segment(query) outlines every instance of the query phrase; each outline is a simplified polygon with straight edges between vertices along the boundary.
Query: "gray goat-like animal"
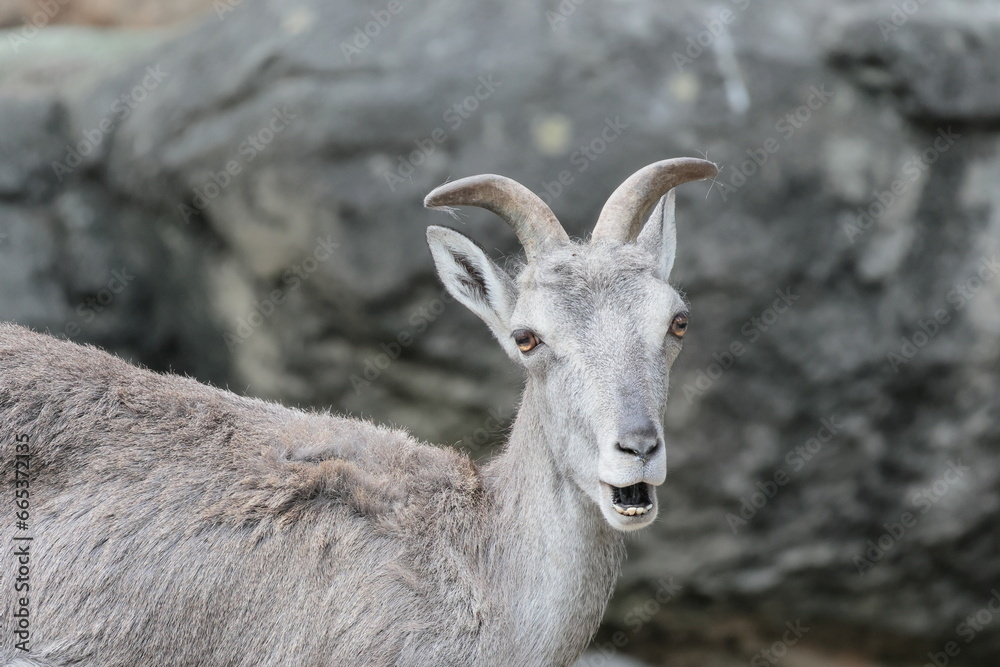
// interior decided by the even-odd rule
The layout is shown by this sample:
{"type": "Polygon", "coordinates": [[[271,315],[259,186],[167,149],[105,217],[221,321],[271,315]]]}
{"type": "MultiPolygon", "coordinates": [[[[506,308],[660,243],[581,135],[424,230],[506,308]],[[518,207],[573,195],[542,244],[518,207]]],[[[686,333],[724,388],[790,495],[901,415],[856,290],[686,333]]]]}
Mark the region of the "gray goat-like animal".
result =
{"type": "Polygon", "coordinates": [[[141,370],[108,354],[6,324],[0,325],[0,447],[5,503],[18,496],[15,454],[30,451],[29,525],[16,528],[12,508],[2,519],[0,662],[73,667],[325,665],[569,665],[579,656],[597,628],[619,570],[624,532],[649,525],[657,514],[654,488],[666,479],[666,459],[661,420],[667,396],[668,374],[686,326],[685,303],[667,281],[675,255],[674,186],[717,174],[710,162],[684,158],[654,163],[634,174],[608,199],[589,243],[572,241],[540,198],[512,180],[492,175],[467,178],[438,187],[424,201],[429,208],[468,205],[491,209],[514,228],[526,252],[526,264],[512,277],[465,235],[434,225],[426,233],[439,276],[450,293],[486,323],[507,353],[527,372],[523,400],[504,451],[483,467],[454,450],[424,444],[403,433],[356,420],[289,409],[206,386],[190,379],[141,370]],[[24,620],[11,614],[29,608],[30,641],[15,648],[24,620]],[[27,567],[26,587],[15,592],[14,575],[27,567]],[[30,553],[20,562],[14,547],[30,553]]]}

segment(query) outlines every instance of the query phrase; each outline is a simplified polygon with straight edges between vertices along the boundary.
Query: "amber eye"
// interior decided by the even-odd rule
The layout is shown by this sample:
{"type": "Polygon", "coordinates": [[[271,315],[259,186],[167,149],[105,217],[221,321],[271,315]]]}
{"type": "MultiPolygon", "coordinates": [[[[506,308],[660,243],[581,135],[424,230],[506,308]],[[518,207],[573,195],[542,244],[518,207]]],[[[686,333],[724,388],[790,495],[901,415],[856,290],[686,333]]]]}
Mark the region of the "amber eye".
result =
{"type": "Polygon", "coordinates": [[[524,353],[530,352],[542,342],[533,331],[522,329],[514,332],[513,336],[515,343],[520,351],[524,353]]]}
{"type": "Polygon", "coordinates": [[[670,326],[670,332],[675,336],[679,338],[683,337],[686,332],[688,324],[688,317],[686,313],[680,313],[674,317],[670,326]]]}

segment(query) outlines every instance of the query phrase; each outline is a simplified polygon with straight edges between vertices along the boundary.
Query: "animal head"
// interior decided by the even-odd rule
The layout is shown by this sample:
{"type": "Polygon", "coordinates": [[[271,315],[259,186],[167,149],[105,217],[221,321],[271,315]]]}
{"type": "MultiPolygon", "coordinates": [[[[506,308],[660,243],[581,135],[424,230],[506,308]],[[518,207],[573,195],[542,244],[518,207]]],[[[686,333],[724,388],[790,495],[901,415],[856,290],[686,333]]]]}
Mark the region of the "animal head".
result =
{"type": "Polygon", "coordinates": [[[439,276],[449,292],[486,323],[509,356],[526,369],[527,383],[522,409],[533,408],[540,416],[541,435],[568,477],[597,504],[606,521],[617,530],[632,530],[651,524],[658,510],[654,487],[665,482],[667,467],[662,422],[668,391],[669,370],[680,350],[687,323],[687,307],[679,292],[667,284],[676,251],[673,188],[685,182],[712,177],[718,172],[712,162],[682,157],[653,163],[626,180],[606,202],[589,242],[572,241],[546,204],[521,184],[499,175],[479,175],[445,184],[427,195],[424,206],[435,209],[468,204],[491,210],[513,227],[526,252],[526,263],[513,276],[492,261],[478,245],[458,231],[438,226],[428,227],[427,239],[439,276]]]}

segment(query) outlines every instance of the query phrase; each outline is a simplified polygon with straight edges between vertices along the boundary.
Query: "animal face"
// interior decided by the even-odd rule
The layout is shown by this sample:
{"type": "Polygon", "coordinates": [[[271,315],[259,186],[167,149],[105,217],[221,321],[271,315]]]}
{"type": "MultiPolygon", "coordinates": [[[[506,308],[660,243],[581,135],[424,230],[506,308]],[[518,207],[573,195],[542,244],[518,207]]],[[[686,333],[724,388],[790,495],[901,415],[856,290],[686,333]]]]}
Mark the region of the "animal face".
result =
{"type": "Polygon", "coordinates": [[[514,278],[498,266],[471,240],[452,229],[429,227],[428,240],[441,279],[452,294],[485,321],[507,353],[527,370],[528,382],[524,400],[539,403],[530,407],[544,415],[545,442],[573,482],[595,502],[611,527],[630,531],[652,523],[658,510],[654,487],[664,482],[667,468],[661,418],[666,404],[670,367],[678,355],[686,326],[686,304],[666,280],[673,262],[674,231],[672,197],[656,208],[646,229],[633,244],[599,239],[587,244],[566,240],[548,242],[514,278]]]}
{"type": "Polygon", "coordinates": [[[677,159],[651,164],[625,181],[606,202],[589,243],[571,241],[548,207],[524,187],[504,177],[484,175],[445,184],[426,197],[425,204],[430,207],[469,204],[493,210],[514,228],[526,251],[527,262],[513,277],[493,262],[474,242],[452,229],[431,226],[426,235],[441,280],[454,297],[483,319],[510,357],[525,368],[528,378],[521,409],[533,411],[541,445],[551,448],[553,461],[598,507],[605,520],[617,530],[632,530],[651,524],[658,510],[654,487],[665,482],[667,466],[662,420],[667,398],[670,367],[678,355],[687,324],[686,304],[668,282],[676,251],[673,186],[716,175],[717,168],[704,160],[677,159]]]}
{"type": "Polygon", "coordinates": [[[686,306],[679,293],[658,276],[657,258],[644,247],[606,243],[587,245],[568,243],[551,250],[523,270],[517,280],[517,295],[508,326],[517,350],[516,360],[524,366],[535,390],[526,392],[525,400],[535,400],[547,418],[547,445],[554,449],[555,460],[563,462],[570,478],[595,502],[610,525],[625,531],[649,525],[657,514],[657,500],[653,488],[665,481],[667,466],[661,418],[666,405],[670,367],[678,355],[686,326],[686,306]]]}

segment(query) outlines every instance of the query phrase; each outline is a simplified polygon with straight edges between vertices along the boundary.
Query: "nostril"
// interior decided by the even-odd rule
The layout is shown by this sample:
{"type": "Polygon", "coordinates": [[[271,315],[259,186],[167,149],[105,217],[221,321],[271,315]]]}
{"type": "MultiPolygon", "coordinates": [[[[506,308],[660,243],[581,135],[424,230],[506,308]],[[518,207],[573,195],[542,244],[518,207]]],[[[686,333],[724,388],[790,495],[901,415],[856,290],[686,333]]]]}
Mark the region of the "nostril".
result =
{"type": "Polygon", "coordinates": [[[643,457],[647,457],[652,454],[660,447],[661,443],[660,438],[652,437],[631,439],[625,442],[620,441],[616,443],[616,448],[620,451],[627,454],[643,457]]]}
{"type": "Polygon", "coordinates": [[[623,453],[643,458],[648,457],[660,447],[662,443],[656,423],[649,419],[641,416],[634,416],[624,420],[620,427],[616,444],[617,450],[623,453]]]}

